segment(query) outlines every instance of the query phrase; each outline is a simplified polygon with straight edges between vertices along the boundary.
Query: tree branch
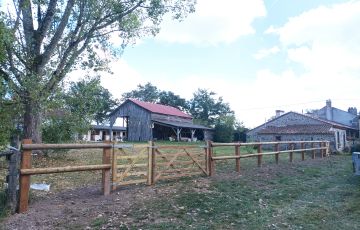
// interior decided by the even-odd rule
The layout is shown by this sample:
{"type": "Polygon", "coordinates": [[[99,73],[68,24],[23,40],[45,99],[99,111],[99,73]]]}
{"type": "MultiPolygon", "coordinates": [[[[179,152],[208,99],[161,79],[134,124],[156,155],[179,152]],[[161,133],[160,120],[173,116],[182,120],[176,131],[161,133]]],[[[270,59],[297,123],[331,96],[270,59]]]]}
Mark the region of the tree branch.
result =
{"type": "Polygon", "coordinates": [[[14,82],[11,78],[8,73],[6,73],[1,67],[0,70],[0,76],[4,77],[3,78],[15,92],[19,95],[21,95],[22,91],[14,82]]]}
{"type": "Polygon", "coordinates": [[[75,0],[69,0],[67,3],[62,19],[54,35],[51,40],[49,45],[46,47],[44,52],[41,56],[39,62],[37,66],[36,72],[39,73],[39,70],[43,69],[43,68],[48,61],[49,60],[62,36],[68,22],[75,0]]]}
{"type": "Polygon", "coordinates": [[[33,21],[31,4],[30,0],[20,0],[19,5],[20,3],[20,9],[18,10],[21,10],[23,18],[23,27],[25,38],[26,43],[26,47],[28,48],[27,52],[30,54],[32,51],[33,40],[34,34],[34,28],[33,21]]]}
{"type": "Polygon", "coordinates": [[[49,4],[48,5],[47,11],[44,18],[42,18],[44,19],[39,21],[39,26],[37,32],[37,36],[36,41],[37,39],[37,45],[35,49],[36,53],[39,54],[40,52],[41,44],[45,36],[47,31],[49,30],[51,23],[56,11],[56,8],[57,0],[50,0],[49,4]]]}

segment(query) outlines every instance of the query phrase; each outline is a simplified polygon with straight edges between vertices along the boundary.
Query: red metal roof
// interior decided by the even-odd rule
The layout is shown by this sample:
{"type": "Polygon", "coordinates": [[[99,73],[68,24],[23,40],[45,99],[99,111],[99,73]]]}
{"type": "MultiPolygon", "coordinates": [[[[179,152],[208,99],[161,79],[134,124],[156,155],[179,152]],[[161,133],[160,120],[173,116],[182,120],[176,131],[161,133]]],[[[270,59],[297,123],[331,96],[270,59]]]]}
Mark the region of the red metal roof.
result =
{"type": "Polygon", "coordinates": [[[135,99],[128,99],[131,101],[141,107],[151,112],[161,114],[175,116],[191,119],[193,118],[189,115],[185,113],[174,107],[158,104],[140,101],[135,99]]]}

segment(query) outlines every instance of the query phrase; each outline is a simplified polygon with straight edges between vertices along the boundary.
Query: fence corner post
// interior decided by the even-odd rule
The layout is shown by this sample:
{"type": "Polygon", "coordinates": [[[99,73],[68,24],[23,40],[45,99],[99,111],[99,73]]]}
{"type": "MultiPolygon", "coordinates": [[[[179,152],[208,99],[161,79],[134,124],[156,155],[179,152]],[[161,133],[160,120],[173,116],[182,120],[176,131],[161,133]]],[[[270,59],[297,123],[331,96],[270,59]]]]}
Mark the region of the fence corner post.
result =
{"type": "MultiPolygon", "coordinates": [[[[30,184],[30,175],[22,175],[20,172],[20,182],[19,189],[20,187],[19,196],[19,207],[18,211],[19,213],[23,213],[27,211],[28,209],[29,196],[30,184]]],[[[20,169],[30,169],[32,164],[31,159],[32,150],[23,150],[22,152],[20,169]]],[[[32,144],[32,140],[30,139],[24,139],[21,144],[32,144]]]]}
{"type": "Polygon", "coordinates": [[[148,170],[147,181],[147,185],[153,185],[154,183],[154,178],[155,160],[155,156],[154,143],[153,141],[149,141],[148,144],[149,144],[148,149],[148,170]]]}
{"type": "MultiPolygon", "coordinates": [[[[108,169],[103,169],[102,172],[102,187],[103,195],[109,195],[110,193],[110,184],[111,186],[110,179],[111,181],[110,174],[111,169],[110,168],[108,169]]],[[[103,153],[102,164],[111,164],[111,147],[104,147],[103,149],[103,153]]],[[[107,140],[103,142],[105,143],[108,144],[112,143],[108,140],[107,140]]]]}
{"type": "MultiPolygon", "coordinates": [[[[17,191],[19,183],[19,176],[20,156],[20,152],[18,151],[13,151],[13,154],[10,155],[8,159],[9,164],[8,171],[8,179],[7,198],[8,196],[7,203],[8,208],[9,207],[10,211],[13,215],[17,210],[18,204],[18,193],[17,191]]],[[[18,148],[18,143],[12,142],[11,146],[18,148]]]]}
{"type": "Polygon", "coordinates": [[[209,172],[209,176],[213,176],[215,173],[215,163],[213,159],[212,160],[213,152],[212,141],[207,141],[208,151],[208,164],[209,172]]]}

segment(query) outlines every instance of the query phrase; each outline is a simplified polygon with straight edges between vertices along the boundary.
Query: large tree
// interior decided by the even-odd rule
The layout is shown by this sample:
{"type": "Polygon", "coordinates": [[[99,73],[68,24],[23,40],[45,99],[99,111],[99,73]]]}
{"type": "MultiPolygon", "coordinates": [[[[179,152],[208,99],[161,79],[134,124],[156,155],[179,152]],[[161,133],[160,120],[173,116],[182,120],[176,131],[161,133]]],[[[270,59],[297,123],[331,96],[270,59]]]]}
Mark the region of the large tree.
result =
{"type": "Polygon", "coordinates": [[[172,13],[174,18],[180,19],[188,13],[194,11],[195,0],[69,0],[13,0],[14,9],[9,9],[5,15],[6,25],[13,39],[12,43],[5,41],[5,61],[1,62],[0,69],[0,76],[6,83],[19,97],[24,107],[24,134],[26,138],[31,138],[36,142],[41,142],[41,126],[45,103],[70,71],[80,67],[96,69],[103,68],[106,61],[103,54],[99,59],[100,50],[104,51],[111,50],[110,36],[115,33],[122,39],[122,47],[139,37],[150,34],[154,35],[158,32],[160,23],[165,14],[172,13]]]}
{"type": "Polygon", "coordinates": [[[201,123],[205,125],[214,126],[217,120],[222,116],[234,115],[234,112],[230,108],[229,104],[224,102],[222,97],[216,98],[216,93],[209,91],[205,89],[199,89],[193,94],[193,98],[190,101],[190,112],[194,119],[201,123]]]}

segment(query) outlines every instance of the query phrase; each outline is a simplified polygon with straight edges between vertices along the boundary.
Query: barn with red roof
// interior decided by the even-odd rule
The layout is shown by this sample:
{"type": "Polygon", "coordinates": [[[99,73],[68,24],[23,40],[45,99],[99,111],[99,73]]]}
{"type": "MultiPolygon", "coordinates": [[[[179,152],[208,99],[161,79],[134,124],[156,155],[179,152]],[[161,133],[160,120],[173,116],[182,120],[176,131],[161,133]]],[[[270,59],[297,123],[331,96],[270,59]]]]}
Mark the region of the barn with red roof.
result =
{"type": "Polygon", "coordinates": [[[185,140],[211,139],[211,128],[199,125],[193,123],[193,118],[189,115],[174,107],[131,99],[128,99],[110,114],[110,127],[113,127],[117,118],[122,118],[125,124],[128,141],[137,141],[160,140],[170,140],[168,139],[185,140]]]}

